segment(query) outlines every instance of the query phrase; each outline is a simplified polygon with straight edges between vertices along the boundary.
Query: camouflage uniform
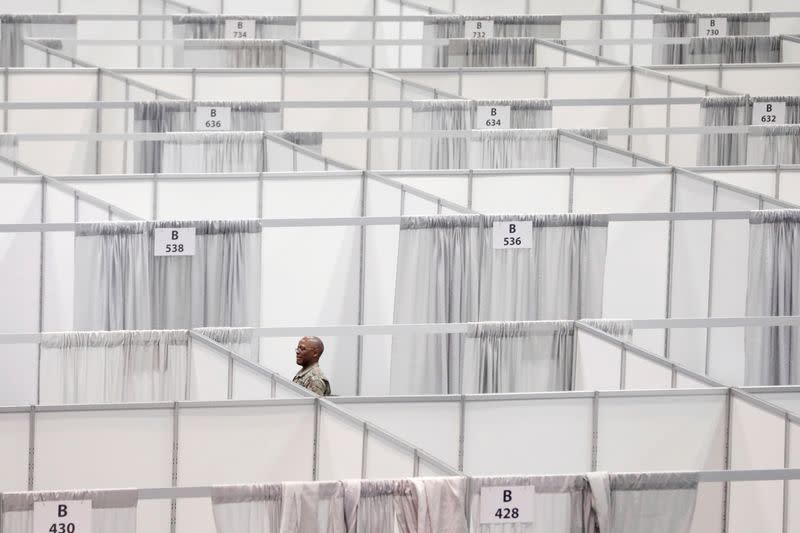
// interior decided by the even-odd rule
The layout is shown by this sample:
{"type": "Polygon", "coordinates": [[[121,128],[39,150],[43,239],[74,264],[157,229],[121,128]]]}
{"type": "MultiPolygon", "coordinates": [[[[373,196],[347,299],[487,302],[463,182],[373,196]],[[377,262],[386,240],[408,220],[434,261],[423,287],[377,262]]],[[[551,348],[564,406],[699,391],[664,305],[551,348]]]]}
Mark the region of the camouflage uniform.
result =
{"type": "Polygon", "coordinates": [[[317,363],[302,369],[293,377],[293,382],[321,396],[331,396],[331,390],[329,382],[321,370],[317,363]]]}

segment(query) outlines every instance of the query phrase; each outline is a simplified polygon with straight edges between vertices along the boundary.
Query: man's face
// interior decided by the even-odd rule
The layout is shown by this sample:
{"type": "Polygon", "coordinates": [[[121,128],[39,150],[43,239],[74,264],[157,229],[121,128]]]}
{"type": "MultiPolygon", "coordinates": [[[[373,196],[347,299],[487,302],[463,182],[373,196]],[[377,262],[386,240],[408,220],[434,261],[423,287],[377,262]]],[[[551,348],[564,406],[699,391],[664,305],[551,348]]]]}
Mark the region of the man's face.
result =
{"type": "Polygon", "coordinates": [[[298,343],[296,350],[296,363],[301,366],[305,367],[312,364],[317,361],[316,353],[316,349],[314,345],[311,341],[304,337],[298,343]]]}

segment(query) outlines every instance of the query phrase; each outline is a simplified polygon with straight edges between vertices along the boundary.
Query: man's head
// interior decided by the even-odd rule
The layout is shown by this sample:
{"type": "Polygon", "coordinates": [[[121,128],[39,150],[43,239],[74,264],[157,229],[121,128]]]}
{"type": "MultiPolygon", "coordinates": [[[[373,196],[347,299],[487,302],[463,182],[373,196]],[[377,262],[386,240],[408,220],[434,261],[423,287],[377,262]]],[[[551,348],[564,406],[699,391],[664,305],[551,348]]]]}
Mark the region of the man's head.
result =
{"type": "Polygon", "coordinates": [[[304,337],[299,340],[296,350],[296,363],[304,368],[317,363],[324,350],[323,342],[317,337],[304,337]]]}

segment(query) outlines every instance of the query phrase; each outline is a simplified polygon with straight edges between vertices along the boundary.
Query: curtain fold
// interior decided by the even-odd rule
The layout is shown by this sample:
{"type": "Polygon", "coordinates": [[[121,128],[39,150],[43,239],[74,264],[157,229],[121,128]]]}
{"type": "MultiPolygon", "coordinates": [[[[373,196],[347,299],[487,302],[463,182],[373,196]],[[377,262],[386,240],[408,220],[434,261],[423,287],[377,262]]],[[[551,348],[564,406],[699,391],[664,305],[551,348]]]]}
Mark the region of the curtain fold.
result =
{"type": "Polygon", "coordinates": [[[604,332],[626,342],[631,342],[633,333],[633,321],[628,319],[582,319],[581,322],[589,326],[604,332]]]}
{"type": "Polygon", "coordinates": [[[409,533],[416,532],[418,499],[415,487],[410,480],[363,480],[344,481],[346,528],[347,533],[395,532],[409,533]]]}
{"type": "Polygon", "coordinates": [[[297,34],[297,26],[296,17],[292,16],[214,15],[205,15],[191,14],[189,15],[176,15],[172,16],[173,34],[174,39],[225,39],[225,22],[231,20],[255,20],[255,39],[294,39],[297,34]]]}
{"type": "MultiPolygon", "coordinates": [[[[77,17],[73,15],[51,14],[0,14],[0,25],[2,29],[0,33],[0,67],[26,67],[23,41],[26,37],[32,39],[41,38],[75,39],[77,35],[77,17]]],[[[76,46],[71,44],[68,49],[64,50],[68,55],[75,56],[76,46]]]]}
{"type": "Polygon", "coordinates": [[[687,46],[687,58],[689,64],[713,64],[752,63],[775,63],[780,62],[780,56],[781,40],[780,36],[731,36],[729,37],[697,37],[691,38],[687,46]]]}
{"type": "Polygon", "coordinates": [[[323,135],[322,132],[302,131],[281,131],[275,135],[299,146],[318,153],[322,152],[323,135]]]}
{"type": "MultiPolygon", "coordinates": [[[[746,316],[787,316],[800,314],[800,214],[800,210],[770,210],[751,212],[750,219],[746,316]]],[[[789,385],[800,384],[800,328],[791,326],[745,327],[745,385],[789,385]]]]}
{"type": "Polygon", "coordinates": [[[448,45],[448,67],[484,67],[535,66],[535,47],[536,39],[528,37],[493,37],[495,38],[475,39],[451,38],[448,45]]]}
{"type": "MultiPolygon", "coordinates": [[[[747,157],[747,135],[734,133],[701,134],[698,149],[697,164],[705,166],[740,165],[745,164],[747,157]]],[[[705,127],[722,126],[736,126],[745,125],[748,117],[749,103],[747,96],[703,97],[700,106],[700,125],[705,127]]]]}
{"type": "Polygon", "coordinates": [[[685,533],[690,529],[696,503],[698,481],[697,474],[673,473],[648,473],[646,474],[613,474],[609,475],[611,500],[609,508],[610,531],[616,533],[685,533]]]}
{"type": "Polygon", "coordinates": [[[320,482],[314,483],[299,482],[295,483],[283,483],[283,493],[280,528],[279,533],[303,533],[308,532],[331,533],[346,533],[344,498],[344,486],[339,482],[320,482]]]}
{"type": "Polygon", "coordinates": [[[187,381],[189,363],[188,330],[146,330],[138,331],[43,333],[41,341],[41,353],[39,367],[41,404],[65,404],[176,401],[188,400],[187,381]]]}
{"type": "MultiPolygon", "coordinates": [[[[401,222],[395,296],[394,323],[470,322],[496,320],[570,320],[601,315],[608,218],[602,215],[515,215],[497,216],[469,215],[404,217],[401,222]],[[508,250],[492,248],[492,228],[494,221],[529,220],[534,228],[531,249],[508,250]]],[[[455,333],[393,336],[391,362],[391,393],[396,394],[435,394],[459,392],[460,369],[464,356],[464,337],[455,333]]]]}
{"type": "Polygon", "coordinates": [[[261,223],[256,220],[235,221],[172,221],[80,224],[76,230],[75,251],[75,327],[82,330],[154,329],[177,329],[204,326],[257,326],[259,322],[260,294],[261,223]],[[157,228],[195,227],[196,251],[194,256],[153,256],[153,231],[157,228]]]}
{"type": "MultiPolygon", "coordinates": [[[[471,100],[418,100],[412,102],[412,131],[419,132],[425,132],[445,130],[466,130],[471,128],[471,100]]],[[[412,146],[413,160],[416,168],[433,169],[443,169],[462,168],[466,167],[468,159],[468,139],[462,136],[454,137],[437,136],[435,137],[412,138],[412,146]]]]}
{"type": "Polygon", "coordinates": [[[136,533],[138,496],[138,491],[134,489],[115,489],[113,490],[78,490],[23,492],[18,493],[8,492],[2,494],[2,513],[0,517],[3,527],[3,533],[38,533],[33,531],[33,508],[35,502],[92,500],[92,532],[136,533]]]}
{"type": "Polygon", "coordinates": [[[255,363],[259,363],[259,338],[253,328],[237,328],[207,327],[205,328],[197,328],[195,331],[200,334],[232,351],[238,355],[255,363]]]}
{"type": "Polygon", "coordinates": [[[265,170],[264,159],[264,141],[262,132],[194,132],[192,133],[167,133],[163,140],[142,142],[157,144],[150,148],[145,147],[135,152],[134,173],[183,173],[260,172],[265,170]]]}
{"type": "Polygon", "coordinates": [[[463,394],[469,394],[558,391],[571,390],[574,359],[574,327],[572,321],[541,321],[537,322],[487,322],[470,324],[466,334],[463,371],[463,394]]]}
{"type": "MultiPolygon", "coordinates": [[[[283,68],[287,66],[287,59],[288,41],[280,39],[186,39],[182,41],[183,47],[176,47],[174,58],[175,67],[194,68],[283,68]]],[[[318,41],[294,40],[290,42],[306,47],[317,49],[319,45],[318,41]]]]}
{"type": "Polygon", "coordinates": [[[225,486],[212,486],[212,509],[217,533],[280,533],[280,528],[282,497],[283,492],[281,484],[261,484],[257,485],[225,486]]]}
{"type": "Polygon", "coordinates": [[[800,163],[800,124],[787,124],[785,125],[763,126],[752,126],[748,129],[747,140],[747,164],[764,165],[787,164],[795,164],[800,163]]]}
{"type": "Polygon", "coordinates": [[[515,129],[517,130],[476,130],[476,135],[472,141],[470,163],[471,168],[552,168],[556,166],[558,147],[558,129],[529,130],[515,129]]]}

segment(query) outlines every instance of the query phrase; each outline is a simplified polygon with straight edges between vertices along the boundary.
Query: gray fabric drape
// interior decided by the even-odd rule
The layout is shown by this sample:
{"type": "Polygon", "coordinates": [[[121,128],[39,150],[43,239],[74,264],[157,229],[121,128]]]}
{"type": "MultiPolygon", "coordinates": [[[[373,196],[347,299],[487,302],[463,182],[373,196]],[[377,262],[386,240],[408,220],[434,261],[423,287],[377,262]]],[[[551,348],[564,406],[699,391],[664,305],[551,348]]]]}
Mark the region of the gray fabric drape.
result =
{"type": "Polygon", "coordinates": [[[347,527],[347,533],[368,533],[382,531],[389,532],[398,531],[405,533],[416,532],[418,499],[414,484],[409,480],[362,480],[344,481],[345,506],[345,519],[347,527]]]}
{"type": "Polygon", "coordinates": [[[554,129],[524,130],[478,130],[477,137],[472,140],[470,163],[470,168],[551,168],[556,167],[558,147],[558,130],[554,129]]]}
{"type": "MultiPolygon", "coordinates": [[[[77,17],[73,15],[47,14],[0,14],[0,67],[25,67],[24,60],[24,49],[23,38],[57,38],[76,39],[77,17]]],[[[74,57],[75,47],[71,46],[66,52],[74,57]]]]}
{"type": "Polygon", "coordinates": [[[646,531],[650,533],[688,533],[695,510],[698,479],[696,474],[671,473],[667,474],[655,473],[646,474],[610,474],[609,479],[610,490],[609,521],[609,531],[615,533],[638,533],[646,531]]]}
{"type": "MultiPolygon", "coordinates": [[[[787,316],[800,314],[800,279],[797,274],[800,269],[800,210],[752,211],[750,218],[750,225],[746,314],[750,316],[787,316]]],[[[749,327],[745,329],[745,385],[781,385],[800,384],[800,328],[789,326],[773,326],[769,327],[749,327]]]]}
{"type": "Polygon", "coordinates": [[[41,353],[39,367],[40,404],[105,403],[169,401],[188,400],[187,379],[189,364],[188,331],[184,330],[44,333],[41,340],[41,353]]]}
{"type": "Polygon", "coordinates": [[[470,324],[466,335],[463,370],[463,388],[461,392],[465,394],[555,391],[572,390],[572,374],[574,362],[574,326],[572,321],[541,321],[537,322],[487,322],[470,324]]]}
{"type": "Polygon", "coordinates": [[[747,138],[747,164],[767,165],[784,164],[795,164],[800,163],[800,124],[788,124],[786,125],[764,126],[751,126],[748,131],[747,138]]]}
{"type": "Polygon", "coordinates": [[[319,153],[321,153],[322,149],[323,136],[322,132],[300,131],[283,131],[276,134],[276,135],[292,143],[312,151],[319,153]]]}
{"type": "Polygon", "coordinates": [[[282,484],[262,484],[260,485],[223,486],[212,486],[212,506],[215,524],[217,533],[280,533],[280,525],[282,498],[282,484]]]}
{"type": "Polygon", "coordinates": [[[214,341],[244,358],[257,363],[259,362],[259,338],[253,328],[196,328],[196,332],[214,341]]]}
{"type": "MultiPolygon", "coordinates": [[[[195,112],[198,107],[226,107],[231,109],[231,118],[230,131],[266,131],[280,128],[281,107],[279,102],[253,101],[175,101],[159,100],[135,102],[133,114],[134,132],[145,133],[193,132],[195,128],[195,112]]],[[[161,172],[163,165],[163,141],[146,141],[134,143],[134,158],[136,168],[149,173],[161,172]]],[[[233,142],[240,142],[232,137],[228,137],[233,142]]]]}
{"type": "MultiPolygon", "coordinates": [[[[278,39],[185,39],[180,54],[176,49],[174,61],[176,67],[199,68],[283,68],[287,66],[287,41],[278,39]]],[[[293,41],[299,45],[315,49],[319,48],[318,41],[293,41]]]]}
{"type": "Polygon", "coordinates": [[[172,221],[80,224],[76,230],[75,249],[75,324],[77,329],[94,330],[186,328],[201,326],[258,326],[260,292],[261,224],[256,220],[237,221],[172,221]],[[153,255],[153,229],[194,226],[196,233],[196,252],[194,256],[169,257],[153,255]]]}
{"type": "MultiPolygon", "coordinates": [[[[751,13],[679,13],[657,14],[653,15],[653,39],[692,37],[706,37],[698,34],[698,18],[723,18],[727,19],[728,36],[741,36],[770,35],[770,13],[751,13]]],[[[681,64],[688,63],[688,52],[685,44],[673,43],[660,43],[654,42],[652,48],[652,64],[681,64]]]]}
{"type": "MultiPolygon", "coordinates": [[[[503,15],[492,17],[495,37],[536,37],[544,39],[559,39],[561,35],[561,17],[553,15],[503,15]]],[[[483,19],[487,17],[456,15],[427,16],[423,23],[423,39],[427,40],[438,39],[452,39],[468,37],[465,33],[465,21],[483,19]]],[[[423,67],[442,67],[451,66],[448,61],[449,51],[448,45],[426,45],[423,49],[423,67]]]]}
{"type": "Polygon", "coordinates": [[[450,39],[448,47],[448,67],[486,67],[535,66],[535,39],[527,37],[496,37],[483,39],[450,39]]]}
{"type": "Polygon", "coordinates": [[[92,532],[136,533],[137,523],[138,492],[132,489],[116,490],[78,490],[23,492],[18,493],[8,492],[2,494],[2,516],[0,516],[4,533],[35,533],[33,527],[34,502],[91,500],[92,532]]]}
{"type": "Polygon", "coordinates": [[[582,319],[581,322],[589,326],[604,332],[626,342],[630,342],[632,340],[633,328],[633,321],[628,319],[624,320],[616,319],[582,319]]]}
{"type": "MultiPolygon", "coordinates": [[[[395,297],[394,323],[464,322],[484,320],[553,320],[600,316],[602,308],[602,294],[608,219],[601,215],[574,215],[549,215],[491,216],[475,215],[404,217],[401,222],[395,297]],[[494,221],[519,220],[530,221],[534,228],[531,249],[510,250],[492,249],[492,228],[494,221]]],[[[395,335],[392,346],[391,393],[445,393],[458,391],[459,367],[463,358],[464,342],[459,334],[395,335]]]]}
{"type": "MultiPolygon", "coordinates": [[[[747,157],[747,134],[721,133],[719,134],[701,134],[698,147],[697,164],[705,166],[738,165],[745,164],[747,157]]],[[[700,126],[737,126],[745,124],[748,116],[748,96],[723,96],[721,97],[706,97],[701,100],[700,126]]]]}
{"type": "Polygon", "coordinates": [[[193,133],[166,133],[163,140],[141,141],[142,147],[134,152],[134,173],[177,173],[186,172],[209,173],[232,172],[260,172],[265,170],[264,139],[262,132],[197,132],[193,133]]]}
{"type": "Polygon", "coordinates": [[[692,64],[745,63],[775,63],[780,61],[780,51],[781,43],[780,36],[732,36],[730,37],[701,37],[691,38],[688,45],[687,54],[688,63],[692,64]]]}
{"type": "Polygon", "coordinates": [[[225,39],[225,21],[230,20],[254,20],[256,33],[253,37],[257,39],[294,39],[297,34],[297,24],[296,17],[290,16],[215,15],[205,15],[193,14],[189,15],[176,15],[172,17],[173,35],[174,39],[225,39]]]}
{"type": "MultiPolygon", "coordinates": [[[[471,128],[471,100],[418,100],[412,102],[412,130],[416,132],[447,130],[466,130],[471,128]]],[[[413,138],[412,143],[415,168],[438,169],[466,168],[468,159],[468,139],[462,136],[458,137],[437,136],[428,138],[413,138]]]]}

